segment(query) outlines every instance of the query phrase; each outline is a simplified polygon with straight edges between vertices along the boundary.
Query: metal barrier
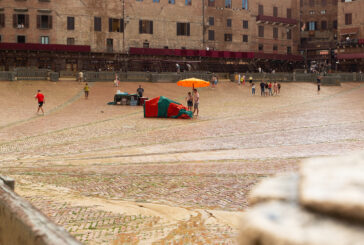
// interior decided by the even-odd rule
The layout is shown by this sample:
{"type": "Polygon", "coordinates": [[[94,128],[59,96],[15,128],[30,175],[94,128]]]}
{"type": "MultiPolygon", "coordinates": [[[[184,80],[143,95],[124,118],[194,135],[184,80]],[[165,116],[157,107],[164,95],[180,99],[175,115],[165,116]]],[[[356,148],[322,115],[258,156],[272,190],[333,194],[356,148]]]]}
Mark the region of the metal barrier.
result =
{"type": "Polygon", "coordinates": [[[0,81],[14,81],[15,79],[15,74],[14,72],[4,71],[0,71],[0,81]]]}

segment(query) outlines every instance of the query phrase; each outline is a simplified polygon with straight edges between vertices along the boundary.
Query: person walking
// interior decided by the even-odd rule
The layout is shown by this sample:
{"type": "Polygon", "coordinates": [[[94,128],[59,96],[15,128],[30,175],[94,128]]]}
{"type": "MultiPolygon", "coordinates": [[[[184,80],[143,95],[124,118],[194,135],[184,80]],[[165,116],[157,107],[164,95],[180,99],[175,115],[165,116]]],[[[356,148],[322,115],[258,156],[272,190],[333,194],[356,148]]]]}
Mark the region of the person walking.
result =
{"type": "Polygon", "coordinates": [[[241,78],[241,81],[242,85],[245,85],[245,76],[244,74],[241,78]]]}
{"type": "Polygon", "coordinates": [[[278,94],[280,94],[281,84],[279,82],[277,86],[278,88],[278,94]]]}
{"type": "Polygon", "coordinates": [[[249,78],[249,82],[251,85],[253,81],[253,77],[251,75],[249,78]]]}
{"type": "Polygon", "coordinates": [[[319,74],[317,77],[317,93],[320,94],[321,81],[321,77],[319,74]]]}
{"type": "Polygon", "coordinates": [[[79,74],[79,82],[81,83],[83,80],[83,75],[84,75],[82,71],[80,71],[79,74]]]}
{"type": "Polygon", "coordinates": [[[86,99],[88,99],[89,93],[89,87],[87,82],[84,87],[85,100],[86,99]]]}
{"type": "Polygon", "coordinates": [[[255,95],[255,83],[252,83],[252,95],[255,95]]]}
{"type": "Polygon", "coordinates": [[[264,96],[265,95],[264,91],[265,85],[263,81],[260,83],[261,92],[261,96],[264,96]]]}
{"type": "Polygon", "coordinates": [[[143,97],[144,90],[141,86],[140,84],[137,90],[137,93],[140,98],[143,97]]]}
{"type": "Polygon", "coordinates": [[[193,97],[191,92],[188,92],[188,94],[186,98],[188,109],[190,111],[192,111],[193,103],[193,97]]]}
{"type": "Polygon", "coordinates": [[[199,94],[197,90],[198,89],[193,89],[193,103],[194,109],[193,114],[194,116],[196,111],[197,112],[196,116],[200,115],[199,114],[199,94]]]}
{"type": "Polygon", "coordinates": [[[273,94],[276,95],[278,94],[278,86],[277,82],[274,82],[273,87],[273,94]]]}
{"type": "Polygon", "coordinates": [[[45,97],[41,92],[41,90],[38,90],[36,95],[35,98],[36,99],[38,100],[38,106],[37,115],[41,109],[43,116],[44,114],[43,106],[45,103],[45,97]]]}
{"type": "Polygon", "coordinates": [[[266,96],[268,96],[268,88],[269,86],[267,81],[264,86],[265,97],[266,96]]]}

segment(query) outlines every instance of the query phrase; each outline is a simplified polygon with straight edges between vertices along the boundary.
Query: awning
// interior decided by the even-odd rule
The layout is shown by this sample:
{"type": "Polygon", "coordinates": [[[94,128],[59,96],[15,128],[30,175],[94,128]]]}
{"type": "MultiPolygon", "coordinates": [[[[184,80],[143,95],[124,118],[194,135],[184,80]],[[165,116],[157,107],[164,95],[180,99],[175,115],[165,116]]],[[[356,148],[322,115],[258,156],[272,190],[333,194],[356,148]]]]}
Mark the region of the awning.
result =
{"type": "Polygon", "coordinates": [[[359,28],[345,28],[347,29],[343,29],[339,30],[340,35],[348,35],[357,34],[359,30],[359,28]]]}
{"type": "Polygon", "coordinates": [[[352,53],[348,54],[338,54],[337,57],[339,59],[364,59],[364,53],[352,53]]]}

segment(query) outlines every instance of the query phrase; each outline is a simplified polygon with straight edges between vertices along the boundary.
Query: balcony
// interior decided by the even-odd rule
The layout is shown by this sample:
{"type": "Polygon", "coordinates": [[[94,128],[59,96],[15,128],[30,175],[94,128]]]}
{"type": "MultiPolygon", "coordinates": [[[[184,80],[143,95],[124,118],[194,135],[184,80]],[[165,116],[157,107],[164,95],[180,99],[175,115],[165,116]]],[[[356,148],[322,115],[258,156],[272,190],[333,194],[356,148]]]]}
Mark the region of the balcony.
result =
{"type": "Polygon", "coordinates": [[[282,25],[293,26],[297,25],[298,21],[294,19],[285,18],[269,16],[262,15],[258,15],[256,18],[257,23],[261,23],[277,25],[282,25]]]}

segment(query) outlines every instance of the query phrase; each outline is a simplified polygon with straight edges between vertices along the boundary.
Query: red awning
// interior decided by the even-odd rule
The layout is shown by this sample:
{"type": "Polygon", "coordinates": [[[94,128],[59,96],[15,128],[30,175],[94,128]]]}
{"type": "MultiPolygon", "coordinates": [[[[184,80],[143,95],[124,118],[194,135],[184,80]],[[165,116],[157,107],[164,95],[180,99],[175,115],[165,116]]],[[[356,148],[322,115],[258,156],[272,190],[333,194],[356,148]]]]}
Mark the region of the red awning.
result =
{"type": "Polygon", "coordinates": [[[364,59],[364,53],[355,53],[347,54],[343,53],[345,54],[338,54],[337,57],[339,59],[364,59]]]}

